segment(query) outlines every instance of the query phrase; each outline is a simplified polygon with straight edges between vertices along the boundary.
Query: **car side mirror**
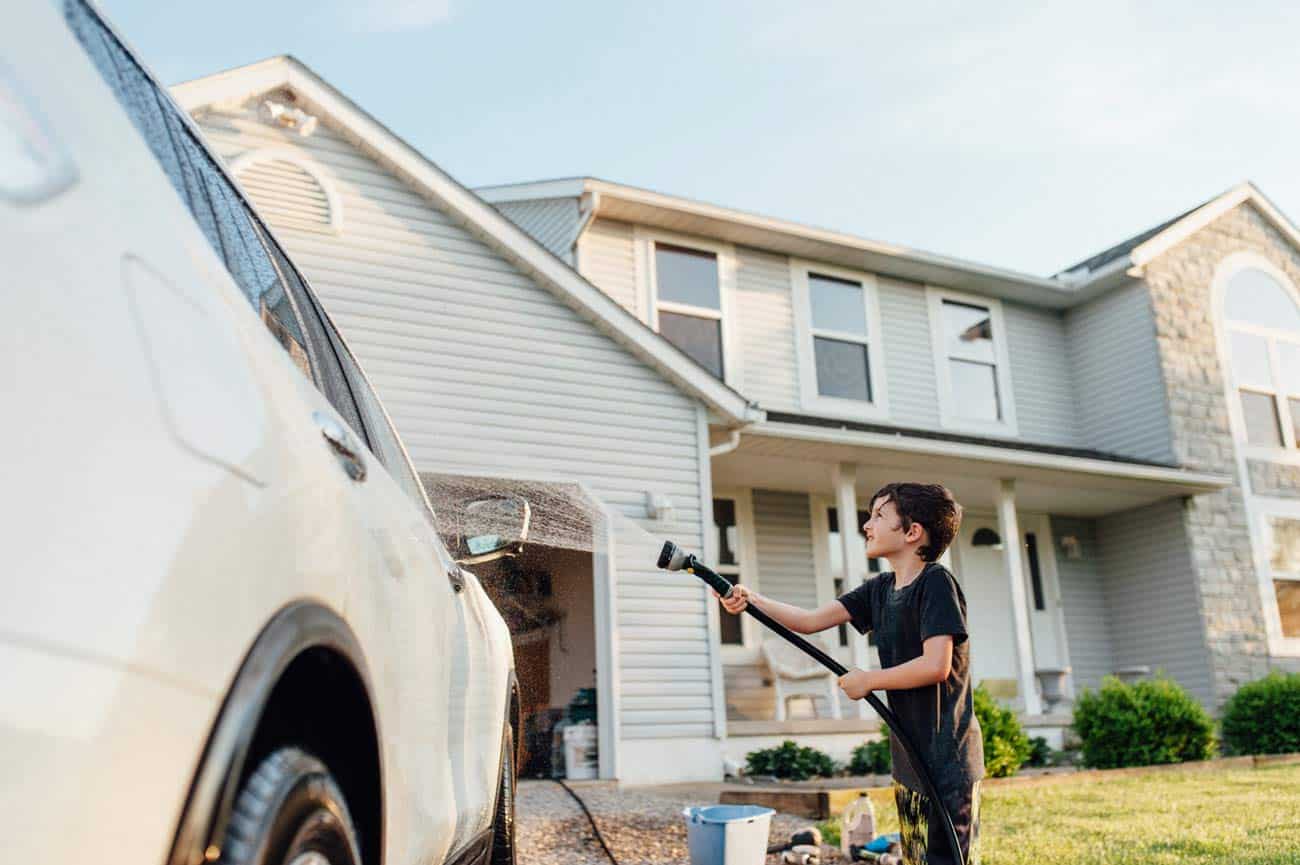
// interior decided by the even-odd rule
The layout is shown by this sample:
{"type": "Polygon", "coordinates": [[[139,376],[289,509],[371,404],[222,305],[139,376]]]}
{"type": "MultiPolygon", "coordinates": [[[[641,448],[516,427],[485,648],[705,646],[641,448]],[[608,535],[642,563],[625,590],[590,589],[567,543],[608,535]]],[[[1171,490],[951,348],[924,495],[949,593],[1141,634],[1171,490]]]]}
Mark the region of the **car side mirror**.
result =
{"type": "Polygon", "coordinates": [[[531,517],[531,507],[526,499],[517,495],[493,495],[474,500],[464,507],[462,524],[457,537],[456,563],[464,565],[478,564],[521,554],[527,541],[531,517]]]}

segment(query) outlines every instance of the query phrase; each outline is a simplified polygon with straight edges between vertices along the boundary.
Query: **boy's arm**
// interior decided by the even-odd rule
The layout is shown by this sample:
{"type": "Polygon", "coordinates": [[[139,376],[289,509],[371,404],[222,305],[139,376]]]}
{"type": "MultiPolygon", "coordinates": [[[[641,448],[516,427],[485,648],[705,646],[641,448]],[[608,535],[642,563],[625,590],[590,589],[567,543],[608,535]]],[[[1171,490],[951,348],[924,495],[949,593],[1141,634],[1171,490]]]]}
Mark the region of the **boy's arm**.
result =
{"type": "Polygon", "coordinates": [[[771,599],[738,584],[728,598],[721,601],[729,613],[739,614],[748,604],[752,604],[775,620],[796,633],[811,634],[848,622],[850,614],[839,601],[832,601],[811,611],[803,608],[771,599]]]}
{"type": "Polygon", "coordinates": [[[903,690],[921,687],[944,681],[950,675],[954,642],[953,635],[935,635],[923,641],[923,655],[896,666],[879,670],[853,670],[838,679],[840,687],[850,699],[862,699],[869,691],[882,690],[903,690]]]}

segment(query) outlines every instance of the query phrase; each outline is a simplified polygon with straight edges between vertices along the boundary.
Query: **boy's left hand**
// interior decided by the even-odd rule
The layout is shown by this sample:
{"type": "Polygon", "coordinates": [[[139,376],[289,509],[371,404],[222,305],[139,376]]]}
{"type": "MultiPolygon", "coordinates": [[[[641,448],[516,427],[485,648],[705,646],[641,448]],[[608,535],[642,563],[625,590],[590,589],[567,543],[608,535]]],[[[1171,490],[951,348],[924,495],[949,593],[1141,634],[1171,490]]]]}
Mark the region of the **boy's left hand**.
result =
{"type": "Polygon", "coordinates": [[[870,691],[878,689],[873,682],[874,677],[871,671],[859,669],[853,669],[838,679],[838,685],[847,697],[854,700],[863,699],[870,691]]]}

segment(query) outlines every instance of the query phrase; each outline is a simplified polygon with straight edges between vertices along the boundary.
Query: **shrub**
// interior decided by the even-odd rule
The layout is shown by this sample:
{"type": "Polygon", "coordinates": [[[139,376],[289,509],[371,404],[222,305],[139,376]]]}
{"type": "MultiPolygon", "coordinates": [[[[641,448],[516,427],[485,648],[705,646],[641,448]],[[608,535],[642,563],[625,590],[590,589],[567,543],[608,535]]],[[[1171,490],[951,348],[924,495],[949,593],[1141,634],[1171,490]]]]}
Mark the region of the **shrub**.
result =
{"type": "Polygon", "coordinates": [[[837,817],[815,823],[816,828],[821,832],[823,844],[838,848],[841,841],[841,820],[837,817]]]}
{"type": "Polygon", "coordinates": [[[890,740],[887,730],[884,737],[878,740],[867,742],[854,748],[848,768],[850,773],[855,775],[888,774],[891,770],[892,761],[890,740]]]}
{"type": "Polygon", "coordinates": [[[747,773],[751,775],[768,775],[783,779],[804,780],[814,776],[831,776],[835,770],[834,762],[828,755],[814,748],[801,746],[790,740],[786,740],[778,747],[753,751],[746,755],[747,773]]]}
{"type": "Polygon", "coordinates": [[[1211,758],[1215,750],[1213,721],[1203,707],[1175,682],[1163,676],[1127,686],[1114,677],[1105,678],[1099,691],[1085,690],[1075,703],[1073,726],[1081,738],[1084,765],[1096,768],[1108,768],[1176,763],[1211,758]]]}
{"type": "Polygon", "coordinates": [[[1225,745],[1228,751],[1235,754],[1280,754],[1300,751],[1300,673],[1283,674],[1275,671],[1262,679],[1243,685],[1226,704],[1222,717],[1222,729],[1225,745]]]}
{"type": "Polygon", "coordinates": [[[982,685],[974,691],[974,709],[982,731],[985,771],[991,777],[1007,777],[1013,775],[1031,754],[1030,740],[1021,727],[1013,711],[1000,706],[982,685]]]}
{"type": "Polygon", "coordinates": [[[1046,739],[1040,736],[1035,736],[1030,739],[1030,752],[1025,764],[1032,767],[1044,767],[1050,765],[1052,758],[1052,751],[1046,739]]]}

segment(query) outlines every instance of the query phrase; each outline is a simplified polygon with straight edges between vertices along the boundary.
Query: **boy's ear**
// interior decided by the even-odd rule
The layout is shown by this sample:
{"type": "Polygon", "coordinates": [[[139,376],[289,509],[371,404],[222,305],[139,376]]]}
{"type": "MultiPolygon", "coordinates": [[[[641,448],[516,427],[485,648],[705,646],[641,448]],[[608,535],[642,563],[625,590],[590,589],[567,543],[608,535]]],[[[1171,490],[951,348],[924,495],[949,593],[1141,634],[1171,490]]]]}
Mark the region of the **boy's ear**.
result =
{"type": "Polygon", "coordinates": [[[923,540],[927,540],[926,535],[928,534],[925,528],[918,522],[913,521],[904,535],[905,540],[909,543],[923,540]]]}

